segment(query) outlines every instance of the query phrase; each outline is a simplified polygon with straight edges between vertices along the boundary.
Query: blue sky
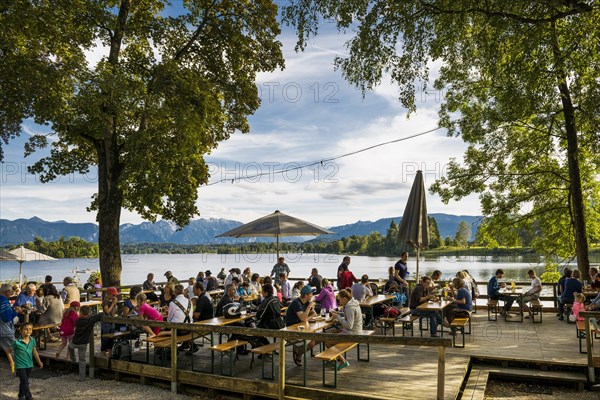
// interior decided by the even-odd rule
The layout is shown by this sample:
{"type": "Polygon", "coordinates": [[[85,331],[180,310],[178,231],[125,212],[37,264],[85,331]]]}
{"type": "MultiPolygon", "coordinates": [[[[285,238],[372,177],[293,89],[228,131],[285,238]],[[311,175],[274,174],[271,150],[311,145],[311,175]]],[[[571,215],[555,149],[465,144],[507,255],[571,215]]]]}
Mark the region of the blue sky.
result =
{"type": "MultiPolygon", "coordinates": [[[[437,111],[444,97],[439,93],[418,92],[418,111],[407,119],[406,110],[399,104],[397,87],[386,81],[363,98],[360,92],[344,81],[340,71],[334,71],[333,64],[334,55],[345,54],[344,43],[350,36],[338,34],[333,24],[325,24],[303,53],[294,52],[295,32],[284,26],[281,37],[287,69],[259,75],[258,83],[263,105],[250,119],[251,134],[236,133],[205,159],[210,164],[211,182],[280,169],[336,156],[383,142],[397,139],[435,128],[437,124],[437,111]]],[[[443,173],[450,157],[461,159],[466,146],[460,138],[447,138],[444,129],[426,135],[299,171],[217,184],[199,189],[199,218],[226,218],[246,222],[278,209],[284,212],[324,226],[331,226],[365,220],[402,215],[416,169],[423,169],[427,188],[443,173]]],[[[63,177],[55,183],[41,184],[35,176],[27,174],[26,166],[34,162],[40,155],[23,158],[23,145],[30,134],[49,131],[31,123],[26,123],[20,138],[5,146],[5,161],[0,167],[0,218],[7,219],[38,217],[52,221],[95,222],[95,214],[85,211],[96,188],[96,175],[63,177]]],[[[429,212],[469,215],[480,215],[480,206],[475,196],[445,206],[436,195],[429,195],[427,200],[429,212]]],[[[136,214],[123,210],[122,222],[140,223],[142,219],[136,214]]],[[[96,62],[105,51],[98,48],[88,56],[91,63],[96,62]]],[[[440,65],[432,62],[432,71],[440,65]]]]}

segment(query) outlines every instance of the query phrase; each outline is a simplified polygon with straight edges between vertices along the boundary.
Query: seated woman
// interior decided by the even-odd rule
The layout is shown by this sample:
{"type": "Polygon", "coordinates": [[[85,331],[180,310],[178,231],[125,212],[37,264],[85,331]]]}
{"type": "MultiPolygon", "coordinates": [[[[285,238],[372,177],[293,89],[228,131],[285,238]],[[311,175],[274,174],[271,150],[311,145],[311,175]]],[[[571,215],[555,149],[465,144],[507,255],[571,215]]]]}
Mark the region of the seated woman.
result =
{"type": "Polygon", "coordinates": [[[165,311],[168,309],[169,305],[174,298],[175,300],[174,289],[174,285],[171,281],[165,285],[165,286],[160,296],[159,297],[159,303],[161,308],[165,311]]]}
{"type": "MultiPolygon", "coordinates": [[[[152,307],[147,303],[147,297],[144,293],[139,293],[136,298],[137,308],[139,317],[151,321],[163,321],[164,319],[160,312],[152,307]]],[[[149,338],[157,335],[160,331],[160,327],[152,327],[144,326],[143,328],[148,334],[149,338]]]]}
{"type": "Polygon", "coordinates": [[[320,309],[323,309],[327,312],[336,307],[337,307],[335,295],[334,290],[332,286],[327,278],[322,278],[322,288],[320,293],[314,297],[315,301],[320,303],[320,309]]]}
{"type": "Polygon", "coordinates": [[[47,288],[48,294],[40,298],[39,299],[37,307],[39,312],[41,313],[38,322],[39,325],[57,325],[61,323],[64,305],[56,287],[53,285],[47,288]]]}
{"type": "Polygon", "coordinates": [[[304,281],[297,281],[294,285],[292,289],[291,295],[290,302],[297,298],[301,297],[300,296],[301,290],[303,286],[304,288],[304,281]]]}
{"type": "MultiPolygon", "coordinates": [[[[352,293],[347,289],[345,289],[340,291],[338,295],[340,303],[340,306],[344,308],[344,312],[343,316],[335,310],[331,310],[332,316],[342,325],[342,330],[338,333],[343,334],[354,334],[361,333],[363,328],[363,318],[361,309],[358,301],[352,297],[352,293]]],[[[339,370],[348,366],[349,366],[349,362],[341,355],[337,360],[337,369],[339,370]]],[[[328,348],[330,344],[325,343],[328,348]]]]}
{"type": "Polygon", "coordinates": [[[136,297],[142,292],[142,286],[133,286],[130,290],[129,298],[125,300],[123,305],[122,312],[122,316],[126,318],[127,317],[136,315],[136,309],[138,305],[136,297]]]}

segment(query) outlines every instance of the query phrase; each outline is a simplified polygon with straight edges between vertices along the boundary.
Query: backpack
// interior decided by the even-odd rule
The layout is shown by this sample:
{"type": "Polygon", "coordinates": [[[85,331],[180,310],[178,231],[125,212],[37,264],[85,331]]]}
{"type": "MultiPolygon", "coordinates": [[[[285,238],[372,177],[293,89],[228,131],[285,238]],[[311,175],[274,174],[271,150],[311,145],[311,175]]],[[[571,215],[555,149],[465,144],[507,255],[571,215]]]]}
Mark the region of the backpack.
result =
{"type": "Polygon", "coordinates": [[[397,307],[393,306],[392,306],[385,308],[383,315],[387,318],[396,318],[400,316],[400,311],[397,307]]]}
{"type": "Polygon", "coordinates": [[[132,350],[131,345],[129,339],[119,339],[114,342],[112,353],[112,359],[121,360],[126,359],[131,360],[132,350]]]}

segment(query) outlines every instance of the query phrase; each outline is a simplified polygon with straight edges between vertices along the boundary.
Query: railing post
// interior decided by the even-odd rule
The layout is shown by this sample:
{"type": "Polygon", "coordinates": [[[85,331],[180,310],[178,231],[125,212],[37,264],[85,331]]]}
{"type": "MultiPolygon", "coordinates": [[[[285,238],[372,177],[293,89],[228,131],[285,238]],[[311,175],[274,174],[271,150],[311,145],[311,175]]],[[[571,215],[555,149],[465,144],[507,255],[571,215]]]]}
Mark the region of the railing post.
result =
{"type": "Polygon", "coordinates": [[[591,318],[589,315],[584,317],[585,319],[585,325],[586,345],[588,361],[588,381],[591,383],[595,383],[595,369],[593,353],[592,337],[593,333],[591,328],[590,319],[591,318]]]}
{"type": "Polygon", "coordinates": [[[95,325],[93,331],[92,329],[92,334],[90,335],[89,356],[89,378],[92,379],[95,377],[95,339],[94,339],[96,327],[95,325]]]}
{"type": "Polygon", "coordinates": [[[171,361],[171,392],[176,394],[178,390],[177,375],[177,329],[172,329],[171,342],[171,355],[170,353],[171,361]]]}
{"type": "Polygon", "coordinates": [[[444,400],[445,382],[445,346],[438,346],[438,371],[437,394],[437,400],[444,400]]]}
{"type": "Polygon", "coordinates": [[[280,338],[279,355],[279,369],[278,374],[279,372],[278,389],[278,400],[285,400],[285,346],[286,342],[285,338],[280,338]]]}

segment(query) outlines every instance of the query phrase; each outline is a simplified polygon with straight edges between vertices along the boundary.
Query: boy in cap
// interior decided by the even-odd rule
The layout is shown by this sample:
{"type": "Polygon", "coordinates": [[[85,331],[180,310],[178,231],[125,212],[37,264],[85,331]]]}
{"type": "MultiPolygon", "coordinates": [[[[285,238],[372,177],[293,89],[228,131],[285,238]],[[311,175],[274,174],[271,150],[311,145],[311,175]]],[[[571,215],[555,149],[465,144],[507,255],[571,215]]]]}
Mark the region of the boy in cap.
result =
{"type": "MultiPolygon", "coordinates": [[[[309,318],[318,316],[317,315],[314,309],[316,303],[312,300],[314,288],[306,284],[301,290],[301,296],[293,300],[288,307],[286,314],[286,326],[290,326],[302,322],[306,322],[309,318]]],[[[304,353],[304,346],[295,346],[293,350],[293,357],[294,361],[298,366],[302,366],[302,357],[304,353]]],[[[316,341],[312,341],[307,344],[307,349],[311,349],[316,345],[316,341]]]]}

